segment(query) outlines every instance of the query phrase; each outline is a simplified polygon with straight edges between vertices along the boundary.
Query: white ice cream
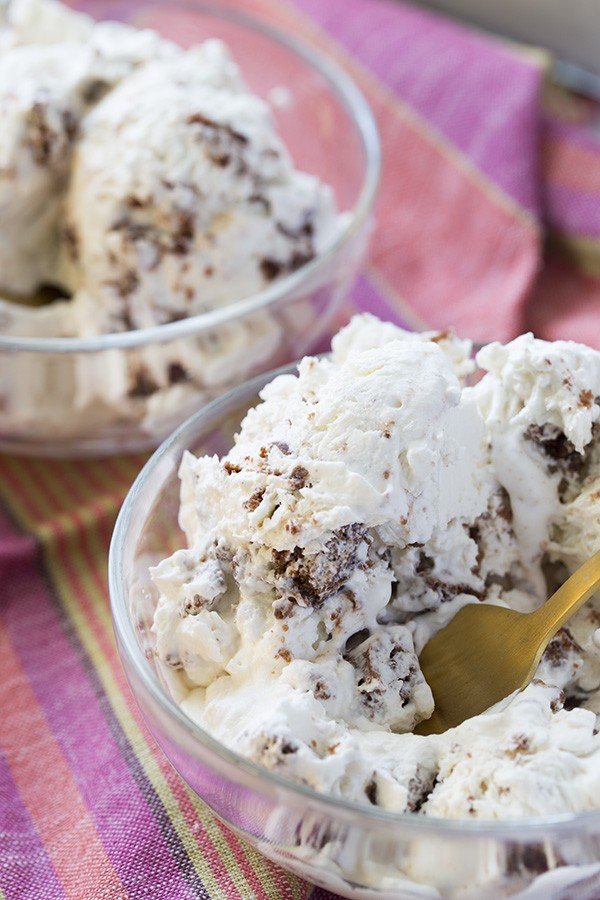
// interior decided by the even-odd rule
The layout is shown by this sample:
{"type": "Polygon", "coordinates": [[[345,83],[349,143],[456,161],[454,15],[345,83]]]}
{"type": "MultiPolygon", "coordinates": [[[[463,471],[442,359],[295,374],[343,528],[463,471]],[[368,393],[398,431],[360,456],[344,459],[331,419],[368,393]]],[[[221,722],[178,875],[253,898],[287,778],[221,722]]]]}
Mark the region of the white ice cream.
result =
{"type": "Polygon", "coordinates": [[[419,669],[418,655],[425,642],[466,603],[487,602],[529,611],[542,603],[553,586],[600,546],[600,353],[573,343],[548,344],[525,335],[505,346],[490,344],[476,358],[486,375],[472,387],[464,384],[471,367],[469,343],[441,334],[413,335],[366,315],[358,317],[334,339],[331,358],[302,360],[297,376],[283,375],[263,389],[261,404],[249,411],[226,458],[183,458],[180,521],[188,544],[152,570],[160,595],[154,623],[160,660],[180,673],[185,711],[219,740],[262,765],[326,793],[393,810],[437,817],[499,819],[598,808],[600,793],[600,737],[596,733],[596,713],[600,711],[600,609],[591,600],[549,645],[534,682],[520,695],[442,735],[423,737],[410,733],[417,722],[431,714],[434,701],[419,669]]]}

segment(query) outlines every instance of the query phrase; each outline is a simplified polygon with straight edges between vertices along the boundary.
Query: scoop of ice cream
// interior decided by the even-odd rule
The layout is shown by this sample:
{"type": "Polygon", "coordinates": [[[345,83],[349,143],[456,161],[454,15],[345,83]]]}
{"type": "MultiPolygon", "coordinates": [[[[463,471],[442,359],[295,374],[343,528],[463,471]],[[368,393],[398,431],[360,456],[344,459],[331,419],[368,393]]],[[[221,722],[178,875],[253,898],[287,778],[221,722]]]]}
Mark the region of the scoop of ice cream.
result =
{"type": "MultiPolygon", "coordinates": [[[[451,572],[441,568],[448,580],[462,570],[465,554],[474,564],[478,548],[464,525],[486,513],[490,486],[486,472],[487,450],[475,403],[461,401],[461,387],[453,364],[460,355],[458,343],[447,337],[448,353],[434,340],[413,341],[396,328],[392,339],[379,344],[377,321],[367,317],[349,327],[361,337],[357,353],[334,353],[332,360],[308,358],[300,364],[298,376],[281,376],[263,390],[263,403],[248,413],[234,447],[224,459],[184,457],[181,518],[191,548],[158,566],[153,575],[163,594],[156,621],[160,654],[206,690],[207,712],[235,694],[241,684],[269,684],[275,671],[281,674],[285,704],[310,693],[330,717],[362,729],[408,730],[432,710],[431,694],[420,672],[411,631],[399,622],[379,624],[397,583],[390,547],[410,552],[413,546],[436,540],[451,572]],[[201,590],[207,571],[221,573],[218,597],[201,590]],[[191,651],[190,629],[210,637],[210,649],[191,651]]],[[[244,721],[242,743],[257,744],[257,721],[244,721]]]]}
{"type": "Polygon", "coordinates": [[[183,457],[180,522],[189,544],[152,570],[160,594],[154,626],[160,659],[183,675],[183,709],[220,740],[258,762],[329,794],[432,816],[498,818],[551,814],[597,806],[600,748],[595,715],[600,708],[600,643],[597,606],[589,604],[549,643],[534,682],[522,695],[506,699],[495,709],[439,736],[421,737],[406,733],[431,712],[433,700],[417,663],[421,647],[464,603],[495,603],[526,611],[540,604],[586,551],[600,547],[598,397],[600,393],[600,354],[584,347],[547,344],[526,336],[504,347],[494,345],[479,354],[478,362],[489,370],[477,384],[468,387],[469,346],[447,334],[414,335],[362,315],[339,334],[331,358],[302,360],[297,375],[280,376],[262,391],[262,403],[247,413],[231,450],[223,459],[183,457]]]}
{"type": "Polygon", "coordinates": [[[396,340],[377,350],[368,349],[338,361],[335,351],[332,360],[305,359],[299,366],[299,376],[282,376],[262,390],[263,403],[248,413],[238,440],[224,461],[200,460],[194,477],[218,483],[216,492],[208,491],[188,523],[188,480],[184,481],[183,523],[191,534],[200,518],[242,541],[258,540],[278,552],[311,547],[311,543],[357,522],[378,529],[379,538],[404,546],[426,540],[448,523],[456,497],[451,483],[465,482],[464,464],[474,462],[462,500],[466,514],[474,518],[485,510],[487,493],[484,436],[475,405],[461,402],[460,386],[447,356],[437,344],[396,340]],[[224,520],[220,499],[224,492],[239,499],[224,520]]]}
{"type": "Polygon", "coordinates": [[[0,25],[0,111],[4,126],[0,141],[0,225],[7,236],[0,249],[0,292],[29,296],[44,283],[56,284],[72,297],[69,315],[41,315],[37,324],[35,309],[5,311],[10,334],[38,334],[57,325],[48,335],[87,336],[155,325],[203,312],[259,292],[273,281],[309,261],[335,239],[341,224],[330,188],[311,176],[297,171],[276,132],[268,106],[248,91],[224,44],[214,40],[185,52],[153,32],[111,22],[98,23],[51,0],[15,0],[3,9],[0,25]]]}
{"type": "Polygon", "coordinates": [[[72,10],[57,0],[4,0],[0,5],[0,51],[20,45],[31,44],[84,43],[91,37],[93,30],[93,20],[87,15],[72,10]]]}
{"type": "Polygon", "coordinates": [[[76,295],[74,305],[78,333],[100,333],[159,324],[209,310],[260,291],[274,279],[309,261],[335,235],[338,222],[331,191],[314,177],[297,172],[276,133],[268,106],[247,91],[225,46],[210,40],[200,47],[148,65],[115,88],[85,119],[75,153],[65,215],[69,241],[65,243],[61,278],[76,295]]]}
{"type": "Polygon", "coordinates": [[[479,405],[488,426],[494,433],[494,439],[501,430],[533,430],[532,439],[536,437],[536,429],[554,430],[555,436],[559,431],[570,444],[569,449],[581,454],[591,438],[593,425],[600,418],[600,410],[594,390],[600,379],[600,354],[583,345],[567,341],[545,342],[525,333],[507,345],[496,343],[489,344],[480,350],[477,356],[477,364],[490,374],[477,387],[479,405]]]}

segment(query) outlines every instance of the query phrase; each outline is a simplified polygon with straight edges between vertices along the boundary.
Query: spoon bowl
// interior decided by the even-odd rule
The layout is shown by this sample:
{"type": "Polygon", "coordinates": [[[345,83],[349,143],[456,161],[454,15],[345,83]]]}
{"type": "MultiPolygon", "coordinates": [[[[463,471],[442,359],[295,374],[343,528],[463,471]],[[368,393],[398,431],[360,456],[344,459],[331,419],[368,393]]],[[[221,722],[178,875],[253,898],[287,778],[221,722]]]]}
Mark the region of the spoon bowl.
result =
{"type": "Polygon", "coordinates": [[[419,657],[422,672],[432,691],[435,703],[434,714],[416,727],[415,733],[423,735],[441,733],[484,711],[511,694],[526,687],[533,678],[543,653],[549,642],[563,624],[593,595],[600,585],[600,549],[567,579],[564,583],[540,608],[530,613],[521,613],[505,607],[474,603],[462,608],[447,626],[440,631],[427,643],[419,657]]]}

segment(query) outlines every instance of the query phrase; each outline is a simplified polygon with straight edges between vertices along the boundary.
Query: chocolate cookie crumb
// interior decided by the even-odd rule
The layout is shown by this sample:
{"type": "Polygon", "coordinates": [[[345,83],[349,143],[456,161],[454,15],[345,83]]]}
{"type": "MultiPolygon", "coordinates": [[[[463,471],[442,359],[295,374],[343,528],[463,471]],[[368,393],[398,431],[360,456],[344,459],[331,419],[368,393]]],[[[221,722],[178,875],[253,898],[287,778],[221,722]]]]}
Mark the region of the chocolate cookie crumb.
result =
{"type": "Polygon", "coordinates": [[[184,382],[189,380],[189,374],[185,368],[178,362],[173,362],[169,364],[168,371],[168,379],[170,384],[172,385],[184,382]]]}
{"type": "Polygon", "coordinates": [[[289,475],[289,480],[292,490],[300,490],[307,485],[309,476],[307,469],[301,466],[296,466],[289,475]]]}
{"type": "Polygon", "coordinates": [[[129,396],[133,398],[141,398],[148,397],[155,393],[158,389],[158,386],[148,373],[146,369],[141,368],[136,372],[133,386],[129,389],[129,396]]]}
{"type": "Polygon", "coordinates": [[[377,783],[374,776],[367,784],[364,789],[365,794],[367,798],[372,805],[376,806],[378,805],[377,798],[378,791],[377,787],[377,783]]]}
{"type": "Polygon", "coordinates": [[[255,491],[247,500],[243,502],[243,507],[251,512],[257,509],[261,502],[263,498],[265,493],[265,489],[263,488],[255,491]]]}

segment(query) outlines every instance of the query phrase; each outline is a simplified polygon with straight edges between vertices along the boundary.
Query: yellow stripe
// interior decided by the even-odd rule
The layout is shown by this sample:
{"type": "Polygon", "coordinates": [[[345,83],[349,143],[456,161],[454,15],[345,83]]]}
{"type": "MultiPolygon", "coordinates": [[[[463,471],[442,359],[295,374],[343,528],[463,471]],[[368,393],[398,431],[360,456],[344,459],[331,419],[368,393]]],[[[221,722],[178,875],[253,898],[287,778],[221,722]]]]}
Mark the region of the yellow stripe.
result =
{"type": "MultiPolygon", "coordinates": [[[[34,484],[16,460],[8,458],[7,463],[11,477],[5,481],[3,488],[8,504],[27,530],[35,535],[44,544],[55,542],[59,535],[66,537],[77,530],[77,524],[73,514],[73,509],[60,509],[64,504],[64,490],[52,477],[38,478],[34,484]],[[23,500],[29,500],[32,510],[26,508],[23,500]]],[[[85,526],[94,526],[95,520],[92,509],[83,506],[78,512],[85,526]]]]}
{"type": "Polygon", "coordinates": [[[88,463],[73,463],[64,468],[60,467],[61,474],[67,484],[63,487],[60,483],[55,466],[39,469],[32,461],[6,457],[3,461],[4,471],[0,471],[0,493],[4,494],[11,509],[23,519],[29,531],[34,531],[42,541],[53,540],[57,534],[64,534],[78,529],[74,513],[78,514],[85,528],[89,529],[97,526],[98,507],[109,522],[114,519],[138,470],[138,465],[129,466],[124,470],[122,483],[117,483],[101,466],[93,472],[99,483],[107,485],[107,492],[99,492],[91,482],[88,463]],[[31,512],[24,508],[27,499],[34,508],[31,512]],[[83,496],[81,502],[73,497],[73,491],[83,496]]]}
{"type": "MultiPolygon", "coordinates": [[[[116,469],[116,473],[118,480],[119,491],[126,492],[130,487],[145,463],[148,455],[138,456],[132,457],[113,457],[110,461],[110,469],[116,469]]],[[[97,478],[105,483],[108,490],[115,490],[115,483],[114,478],[107,465],[101,464],[94,468],[94,473],[97,478]]]]}
{"type": "Polygon", "coordinates": [[[35,491],[35,485],[30,480],[19,465],[19,461],[11,457],[5,457],[2,461],[4,467],[9,471],[3,472],[6,476],[0,485],[6,504],[27,532],[37,534],[37,528],[43,525],[43,521],[33,513],[26,509],[22,498],[31,499],[35,507],[40,507],[50,515],[51,511],[50,507],[35,491]]]}
{"type": "Polygon", "coordinates": [[[524,61],[535,67],[539,68],[546,77],[550,73],[553,62],[553,57],[551,52],[542,47],[524,43],[518,43],[513,40],[496,35],[492,35],[484,30],[486,37],[491,38],[501,44],[506,51],[512,56],[520,61],[524,61]]]}
{"type": "MultiPolygon", "coordinates": [[[[13,478],[8,480],[9,484],[16,477],[23,489],[27,489],[29,497],[37,504],[37,484],[52,488],[61,475],[68,484],[75,478],[80,485],[86,502],[95,501],[109,513],[119,506],[146,458],[141,457],[129,458],[123,462],[115,460],[110,465],[117,468],[118,481],[108,472],[106,465],[101,462],[82,461],[74,463],[60,463],[21,459],[13,457],[5,457],[5,463],[12,470],[13,478]],[[106,487],[100,495],[93,485],[95,479],[106,487]]],[[[54,518],[58,509],[61,513],[75,508],[78,504],[61,488],[56,495],[56,507],[49,510],[54,518]]]]}

